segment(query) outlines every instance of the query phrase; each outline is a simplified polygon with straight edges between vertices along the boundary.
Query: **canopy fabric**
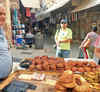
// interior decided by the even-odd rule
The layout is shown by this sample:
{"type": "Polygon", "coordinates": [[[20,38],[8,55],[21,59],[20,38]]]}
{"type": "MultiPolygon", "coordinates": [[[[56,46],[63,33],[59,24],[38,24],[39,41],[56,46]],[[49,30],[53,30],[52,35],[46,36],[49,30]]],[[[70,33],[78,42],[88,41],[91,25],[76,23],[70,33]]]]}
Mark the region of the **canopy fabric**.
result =
{"type": "Polygon", "coordinates": [[[52,7],[45,11],[45,13],[47,13],[55,10],[63,6],[71,0],[56,0],[56,2],[52,7]]]}
{"type": "Polygon", "coordinates": [[[36,17],[38,20],[39,16],[44,16],[46,16],[42,18],[42,17],[40,18],[43,19],[46,17],[50,17],[45,15],[48,15],[46,14],[50,15],[50,11],[51,12],[61,7],[62,7],[70,1],[71,0],[56,0],[56,3],[53,3],[55,4],[48,9],[37,14],[36,13],[36,17]]]}
{"type": "Polygon", "coordinates": [[[24,7],[33,8],[40,8],[40,0],[21,0],[22,3],[24,7]]]}
{"type": "Polygon", "coordinates": [[[49,13],[45,14],[44,14],[36,17],[37,21],[40,21],[51,16],[51,14],[49,13]]]}
{"type": "Polygon", "coordinates": [[[76,8],[71,12],[78,12],[86,9],[91,8],[100,4],[100,0],[88,0],[86,3],[82,4],[81,4],[76,8]]]}

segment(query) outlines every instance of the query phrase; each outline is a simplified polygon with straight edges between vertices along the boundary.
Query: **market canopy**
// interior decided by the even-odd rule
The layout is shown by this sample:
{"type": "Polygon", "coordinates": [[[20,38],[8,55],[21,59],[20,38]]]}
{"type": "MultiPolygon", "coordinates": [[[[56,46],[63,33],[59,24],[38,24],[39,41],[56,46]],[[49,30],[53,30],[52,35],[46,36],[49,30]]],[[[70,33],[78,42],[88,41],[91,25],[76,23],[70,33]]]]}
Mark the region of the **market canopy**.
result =
{"type": "Polygon", "coordinates": [[[22,3],[24,7],[33,8],[40,8],[40,0],[21,0],[22,3]]]}
{"type": "Polygon", "coordinates": [[[100,0],[89,0],[86,2],[81,4],[76,8],[71,12],[78,12],[86,9],[91,8],[100,4],[100,0]]]}
{"type": "Polygon", "coordinates": [[[46,10],[41,12],[37,14],[36,13],[36,18],[39,20],[45,19],[43,18],[48,17],[48,16],[45,16],[47,14],[50,15],[50,11],[51,12],[61,7],[62,7],[70,1],[71,0],[56,0],[56,3],[52,4],[54,5],[52,6],[46,10]],[[42,19],[39,19],[40,16],[43,16],[44,14],[45,17],[42,18],[42,17],[40,18],[42,19]]]}
{"type": "Polygon", "coordinates": [[[70,1],[71,0],[56,0],[56,4],[55,2],[54,5],[44,12],[45,13],[51,12],[59,8],[64,6],[64,5],[70,1]]]}

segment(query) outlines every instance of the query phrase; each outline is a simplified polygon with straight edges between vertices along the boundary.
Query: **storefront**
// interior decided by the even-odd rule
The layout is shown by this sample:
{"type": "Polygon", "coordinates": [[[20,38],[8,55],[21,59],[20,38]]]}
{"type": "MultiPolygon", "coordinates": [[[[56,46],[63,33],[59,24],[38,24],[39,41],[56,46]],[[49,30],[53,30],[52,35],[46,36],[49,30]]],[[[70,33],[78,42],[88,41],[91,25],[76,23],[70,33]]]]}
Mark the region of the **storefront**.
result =
{"type": "Polygon", "coordinates": [[[72,25],[72,29],[75,30],[75,35],[76,33],[75,39],[79,40],[77,39],[81,40],[79,41],[83,40],[86,35],[89,31],[91,31],[92,24],[95,23],[97,24],[98,28],[100,27],[98,26],[100,23],[99,24],[100,19],[99,15],[100,15],[99,11],[100,7],[99,3],[100,5],[100,1],[98,0],[94,0],[96,1],[91,1],[85,2],[79,5],[73,10],[72,9],[72,14],[73,16],[76,12],[78,14],[78,18],[77,21],[73,21],[72,25]],[[78,36],[79,34],[80,36],[81,37],[78,36]]]}

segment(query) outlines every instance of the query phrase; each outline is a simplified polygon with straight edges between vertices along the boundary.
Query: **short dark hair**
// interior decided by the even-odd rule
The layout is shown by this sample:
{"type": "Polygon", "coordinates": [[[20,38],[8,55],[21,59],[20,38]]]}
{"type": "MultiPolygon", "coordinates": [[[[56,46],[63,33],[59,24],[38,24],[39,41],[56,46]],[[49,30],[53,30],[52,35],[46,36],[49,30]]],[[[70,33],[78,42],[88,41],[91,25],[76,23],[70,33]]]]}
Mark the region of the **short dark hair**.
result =
{"type": "Polygon", "coordinates": [[[91,29],[95,32],[97,32],[97,27],[94,27],[91,29]]]}

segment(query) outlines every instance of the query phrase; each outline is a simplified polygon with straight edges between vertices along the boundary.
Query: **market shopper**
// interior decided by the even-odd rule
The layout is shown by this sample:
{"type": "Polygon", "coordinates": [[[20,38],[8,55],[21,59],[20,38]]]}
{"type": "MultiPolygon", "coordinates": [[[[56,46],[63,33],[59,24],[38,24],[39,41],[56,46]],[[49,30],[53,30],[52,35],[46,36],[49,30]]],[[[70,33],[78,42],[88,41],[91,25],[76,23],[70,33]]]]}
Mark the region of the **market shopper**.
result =
{"type": "Polygon", "coordinates": [[[96,40],[94,53],[94,58],[93,58],[96,63],[96,64],[100,64],[100,35],[99,35],[96,40]]]}
{"type": "Polygon", "coordinates": [[[55,36],[55,41],[57,46],[56,57],[59,57],[66,58],[70,57],[70,50],[71,50],[70,46],[72,39],[72,30],[66,26],[68,26],[67,20],[66,19],[62,19],[60,23],[61,27],[60,30],[57,30],[55,36]]]}
{"type": "Polygon", "coordinates": [[[5,23],[6,12],[4,7],[2,6],[4,5],[0,5],[0,82],[3,78],[4,79],[8,76],[12,69],[12,58],[10,54],[9,53],[8,48],[8,44],[6,39],[4,27],[5,23]]]}
{"type": "Polygon", "coordinates": [[[38,49],[43,49],[44,45],[44,42],[43,35],[40,29],[38,29],[37,33],[35,35],[35,48],[38,49]]]}
{"type": "Polygon", "coordinates": [[[89,57],[90,55],[90,58],[93,58],[94,54],[93,56],[94,50],[94,48],[95,42],[98,36],[97,31],[97,27],[96,26],[92,27],[92,28],[91,32],[88,33],[85,38],[82,42],[80,46],[80,48],[84,48],[84,52],[86,48],[87,49],[89,50],[89,56],[86,57],[89,57]]]}
{"type": "Polygon", "coordinates": [[[45,39],[47,40],[50,35],[49,34],[49,30],[48,32],[49,28],[49,24],[46,23],[45,26],[45,30],[44,28],[45,32],[44,30],[45,34],[45,39]]]}
{"type": "Polygon", "coordinates": [[[29,45],[29,48],[33,47],[32,46],[33,41],[34,37],[34,36],[30,31],[26,33],[25,40],[26,44],[29,45]]]}

